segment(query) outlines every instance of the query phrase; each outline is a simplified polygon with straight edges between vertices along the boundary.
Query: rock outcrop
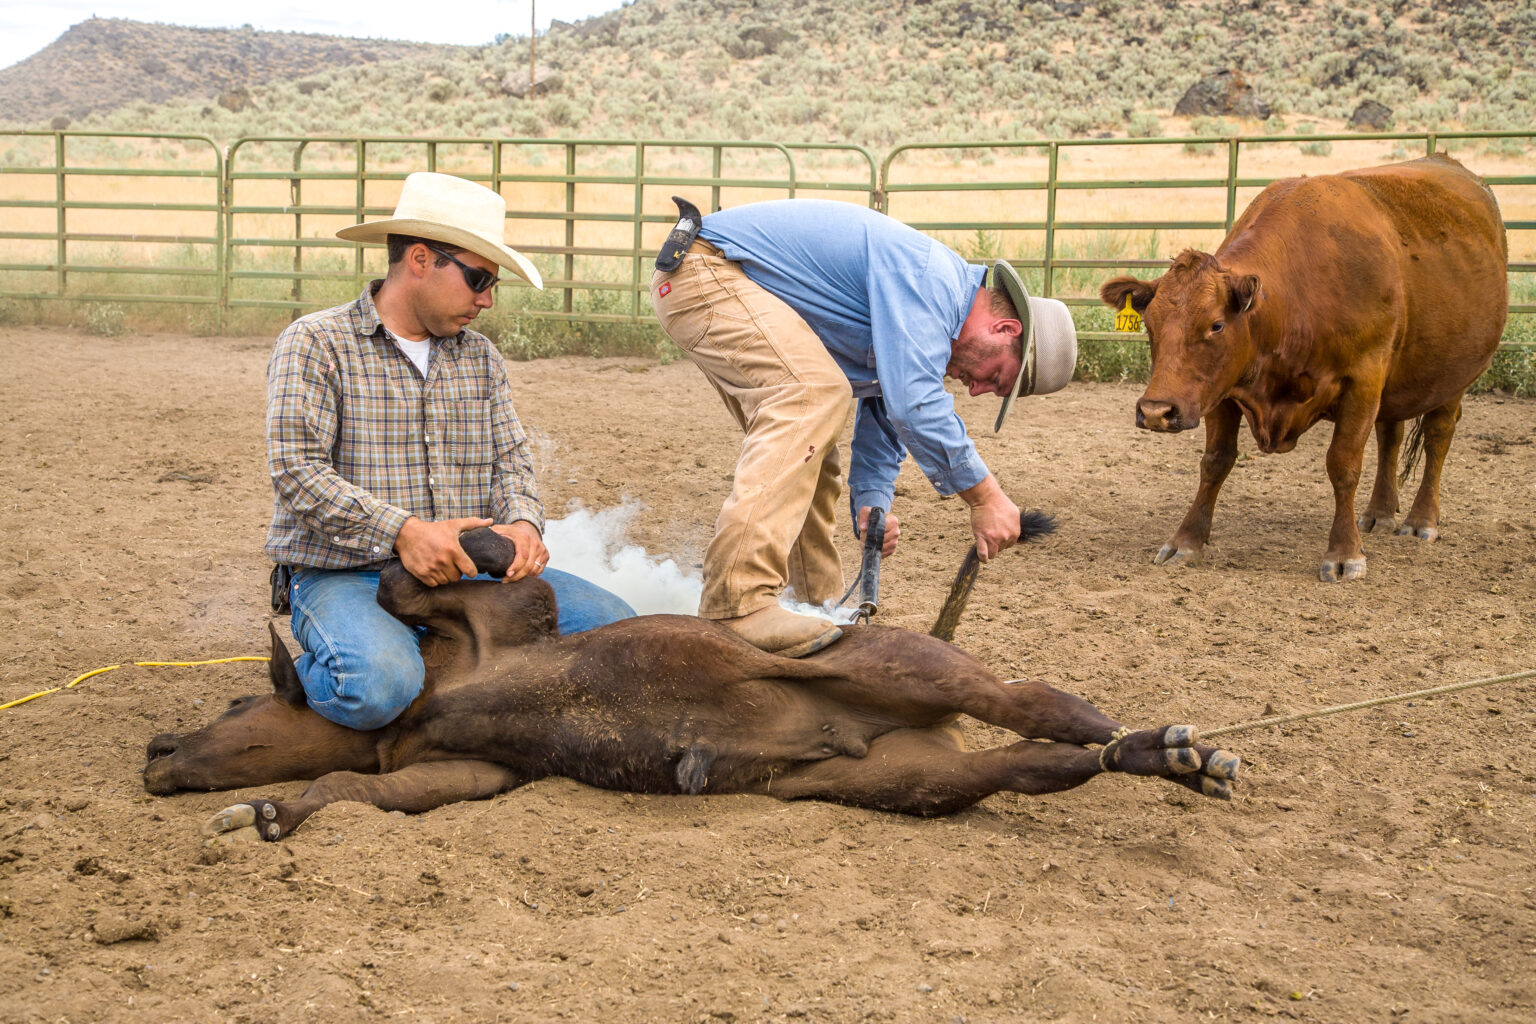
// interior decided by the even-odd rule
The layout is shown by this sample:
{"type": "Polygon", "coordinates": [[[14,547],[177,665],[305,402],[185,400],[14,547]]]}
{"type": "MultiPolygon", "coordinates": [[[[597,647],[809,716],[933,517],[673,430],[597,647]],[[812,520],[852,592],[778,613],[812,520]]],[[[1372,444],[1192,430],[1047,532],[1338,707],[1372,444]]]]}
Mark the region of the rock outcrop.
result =
{"type": "Polygon", "coordinates": [[[1261,100],[1240,70],[1224,69],[1209,74],[1189,87],[1174,108],[1174,114],[1180,116],[1231,116],[1264,120],[1272,114],[1269,104],[1261,100]]]}

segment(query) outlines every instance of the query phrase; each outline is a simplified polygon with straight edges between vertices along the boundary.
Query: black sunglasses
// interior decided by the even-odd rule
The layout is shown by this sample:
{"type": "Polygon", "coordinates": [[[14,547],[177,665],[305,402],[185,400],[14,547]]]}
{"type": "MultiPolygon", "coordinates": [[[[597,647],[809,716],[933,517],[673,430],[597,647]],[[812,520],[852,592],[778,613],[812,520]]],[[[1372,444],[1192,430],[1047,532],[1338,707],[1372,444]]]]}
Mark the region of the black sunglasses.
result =
{"type": "Polygon", "coordinates": [[[434,253],[449,260],[459,268],[468,287],[475,293],[481,293],[491,288],[500,281],[499,276],[489,271],[466,264],[451,254],[428,244],[427,248],[434,253]]]}

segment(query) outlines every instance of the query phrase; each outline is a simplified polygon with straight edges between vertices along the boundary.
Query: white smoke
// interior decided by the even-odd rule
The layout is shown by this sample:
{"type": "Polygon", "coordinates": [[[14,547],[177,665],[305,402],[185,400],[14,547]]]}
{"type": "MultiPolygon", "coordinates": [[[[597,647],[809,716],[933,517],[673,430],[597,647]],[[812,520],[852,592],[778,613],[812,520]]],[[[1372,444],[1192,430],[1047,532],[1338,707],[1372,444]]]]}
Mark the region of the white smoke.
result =
{"type": "MultiPolygon", "coordinates": [[[[550,553],[550,566],[596,584],[624,599],[640,614],[666,613],[696,615],[702,590],[702,579],[698,570],[681,568],[673,558],[649,554],[642,545],[630,542],[627,535],[643,509],[642,503],[628,498],[616,506],[595,511],[582,508],[571,509],[564,519],[547,519],[543,539],[550,553]]],[[[830,607],[814,606],[795,601],[791,590],[780,597],[781,606],[803,614],[819,615],[841,622],[850,621],[852,608],[833,611],[830,607]]]]}
{"type": "Polygon", "coordinates": [[[585,579],[621,597],[640,614],[665,613],[696,615],[703,584],[697,571],[684,572],[672,558],[652,556],[640,545],[628,542],[627,533],[642,510],[640,502],[626,499],[619,505],[594,512],[584,508],[575,508],[564,519],[546,520],[544,541],[550,552],[550,566],[585,579]]]}
{"type": "Polygon", "coordinates": [[[834,601],[829,601],[822,605],[816,605],[798,601],[792,588],[788,588],[780,595],[779,604],[786,609],[801,614],[817,616],[829,619],[837,623],[851,623],[858,604],[858,595],[856,591],[850,595],[846,606],[838,607],[834,601]]]}

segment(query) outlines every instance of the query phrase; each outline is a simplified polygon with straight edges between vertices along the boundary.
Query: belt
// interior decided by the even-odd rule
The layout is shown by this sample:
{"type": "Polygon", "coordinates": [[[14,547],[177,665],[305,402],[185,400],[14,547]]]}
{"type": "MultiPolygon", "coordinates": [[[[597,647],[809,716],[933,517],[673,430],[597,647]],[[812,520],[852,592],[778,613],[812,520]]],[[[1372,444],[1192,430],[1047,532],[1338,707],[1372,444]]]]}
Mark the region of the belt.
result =
{"type": "Polygon", "coordinates": [[[688,252],[713,256],[723,256],[723,252],[719,248],[712,244],[701,238],[696,238],[688,248],[688,252]]]}

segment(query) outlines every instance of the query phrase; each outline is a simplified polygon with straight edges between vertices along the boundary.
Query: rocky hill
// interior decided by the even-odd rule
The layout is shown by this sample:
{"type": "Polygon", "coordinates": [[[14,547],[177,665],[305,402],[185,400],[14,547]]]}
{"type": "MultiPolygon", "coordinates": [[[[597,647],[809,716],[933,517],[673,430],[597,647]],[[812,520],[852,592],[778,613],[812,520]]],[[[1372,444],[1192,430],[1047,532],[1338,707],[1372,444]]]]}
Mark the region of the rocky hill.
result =
{"type": "Polygon", "coordinates": [[[251,91],[274,81],[296,80],[330,70],[406,58],[439,56],[445,47],[418,43],[263,31],[192,28],[119,19],[93,18],[73,26],[56,41],[29,58],[0,71],[0,125],[35,127],[76,122],[90,114],[115,110],[137,104],[160,104],[181,98],[206,104],[223,99],[228,107],[248,103],[251,91]]]}
{"type": "Polygon", "coordinates": [[[0,118],[34,127],[68,116],[77,128],[195,132],[222,139],[263,134],[322,134],[689,139],[714,138],[857,143],[876,148],[911,138],[967,140],[1126,134],[1143,136],[1289,129],[1310,118],[1405,130],[1528,129],[1536,122],[1536,74],[1528,41],[1536,37],[1536,0],[1378,0],[1368,5],[1322,0],[844,0],[636,0],[612,12],[575,23],[556,22],[538,39],[506,33],[493,46],[433,47],[276,33],[185,29],[120,21],[89,20],[25,63],[0,72],[0,118]],[[1231,122],[1169,121],[1183,115],[1232,118],[1231,122]]]}

